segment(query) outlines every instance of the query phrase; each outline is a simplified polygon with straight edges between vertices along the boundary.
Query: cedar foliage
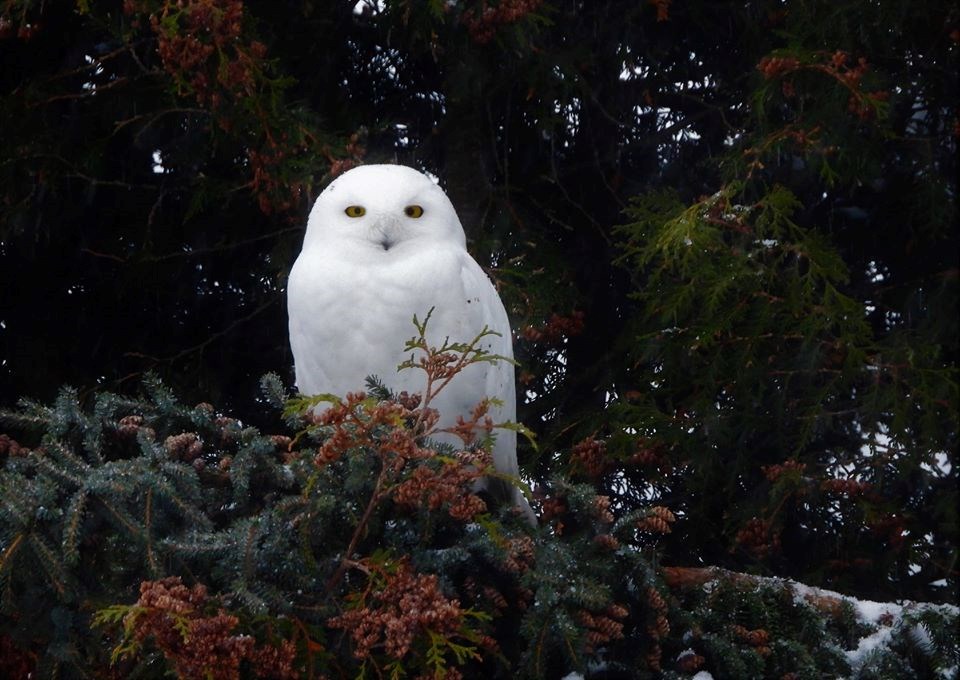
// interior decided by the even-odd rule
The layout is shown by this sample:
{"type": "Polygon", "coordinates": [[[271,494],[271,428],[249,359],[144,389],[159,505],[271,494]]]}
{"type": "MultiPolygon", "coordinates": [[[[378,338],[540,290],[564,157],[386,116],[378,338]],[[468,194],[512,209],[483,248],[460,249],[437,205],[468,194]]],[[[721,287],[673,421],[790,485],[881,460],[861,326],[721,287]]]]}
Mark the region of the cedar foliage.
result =
{"type": "MultiPolygon", "coordinates": [[[[187,409],[158,381],[150,379],[140,400],[102,393],[90,413],[81,411],[73,391],[64,390],[52,408],[25,401],[19,411],[0,413],[2,423],[36,439],[35,449],[4,438],[5,465],[0,475],[5,636],[38,658],[41,675],[104,670],[112,659],[127,675],[159,669],[157,648],[181,677],[238,677],[242,670],[264,678],[421,672],[429,677],[457,677],[460,668],[489,677],[552,675],[610,647],[624,647],[613,667],[639,667],[641,650],[660,647],[639,624],[648,617],[658,580],[640,544],[636,512],[613,523],[608,501],[588,485],[556,484],[568,525],[563,540],[536,534],[512,508],[496,508],[472,492],[472,483],[492,468],[486,450],[440,451],[425,446],[437,417],[426,399],[403,394],[394,397],[372,381],[370,395],[289,399],[276,375],[263,378],[264,395],[278,407],[286,405],[287,422],[298,434],[266,436],[203,404],[187,409]],[[23,611],[54,612],[37,626],[18,626],[23,611]],[[324,399],[336,402],[320,416],[310,410],[324,399]],[[111,603],[140,590],[136,604],[111,603]],[[166,573],[202,580],[189,587],[166,573]],[[208,587],[221,595],[221,603],[210,602],[208,587]],[[232,634],[243,616],[246,635],[232,634]]],[[[479,338],[458,350],[428,347],[421,365],[432,377],[491,357],[474,348],[479,338]]],[[[666,609],[658,595],[653,617],[665,626],[666,609]]]]}
{"type": "MultiPolygon", "coordinates": [[[[281,639],[296,640],[301,656],[316,631],[296,628],[280,605],[286,581],[326,575],[294,556],[253,569],[281,498],[295,505],[316,466],[284,460],[283,446],[259,433],[276,428],[275,411],[253,398],[260,375],[289,367],[282,290],[312,200],[329,179],[357,162],[401,161],[436,173],[457,208],[479,261],[489,264],[515,326],[523,421],[540,443],[521,450],[521,466],[536,486],[545,534],[535,536],[537,562],[591,589],[638,570],[657,589],[652,546],[666,565],[716,565],[747,573],[790,577],[871,598],[957,602],[957,164],[959,15],[952,3],[745,3],[501,0],[276,3],[232,0],[7,0],[0,8],[0,403],[33,397],[4,427],[33,454],[5,440],[3,524],[0,541],[7,600],[0,649],[21,668],[102,654],[105,628],[88,628],[91,610],[134,602],[140,581],[151,583],[143,597],[177,586],[160,578],[176,573],[209,589],[180,624],[257,634],[242,663],[281,639]],[[597,532],[594,513],[637,531],[627,565],[620,537],[597,532]],[[183,407],[173,393],[191,403],[208,400],[253,428],[216,422],[209,410],[183,407]],[[26,640],[20,618],[38,609],[50,614],[26,640]],[[216,550],[236,550],[250,536],[249,562],[220,559],[216,550]],[[176,568],[195,560],[193,578],[176,568]]],[[[783,632],[795,651],[763,655],[725,624],[767,630],[759,615],[676,596],[669,617],[695,611],[680,627],[696,632],[715,610],[718,622],[680,668],[655,599],[635,593],[627,620],[571,609],[546,628],[558,644],[544,657],[518,614],[488,622],[507,662],[535,673],[565,672],[609,642],[630,668],[709,669],[714,675],[814,673],[779,666],[782,657],[834,674],[836,658],[803,656],[819,642],[783,632]],[[621,622],[625,643],[608,635],[621,622]]],[[[867,677],[897,677],[904,656],[931,672],[957,649],[939,640],[917,652],[913,626],[895,624],[893,657],[849,671],[867,677]]],[[[398,553],[364,566],[384,584],[401,577],[438,597],[473,602],[464,582],[420,579],[446,570],[403,561],[398,553]]],[[[376,479],[337,460],[358,499],[376,479]]],[[[426,648],[412,665],[457,657],[457,647],[426,648]]],[[[330,506],[324,531],[344,532],[343,509],[330,506]]],[[[447,515],[451,542],[480,539],[447,515]]],[[[424,479],[444,477],[436,461],[416,464],[424,479]]],[[[434,519],[412,533],[434,538],[434,519]]],[[[524,578],[553,578],[537,565],[524,578]]],[[[278,556],[288,535],[264,552],[278,556]]]]}
{"type": "Polygon", "coordinates": [[[684,677],[705,667],[720,677],[896,677],[900,674],[937,673],[957,665],[956,608],[919,606],[886,623],[859,621],[848,604],[827,609],[796,595],[788,583],[747,584],[718,577],[709,589],[669,591],[659,576],[650,538],[669,531],[676,517],[662,506],[616,515],[592,486],[554,478],[542,517],[548,528],[533,531],[518,513],[475,497],[471,484],[484,470],[484,448],[456,453],[421,446],[426,405],[370,384],[371,395],[351,394],[320,417],[309,414],[318,399],[290,399],[276,375],[263,378],[264,394],[278,407],[286,404],[286,422],[298,435],[267,435],[216,412],[208,403],[187,408],[153,378],[137,399],[102,392],[89,412],[81,409],[69,388],[49,407],[25,401],[17,411],[0,412],[0,422],[36,442],[31,449],[5,435],[1,441],[0,504],[3,670],[8,677],[119,674],[124,677],[159,677],[172,669],[181,678],[316,677],[555,677],[572,669],[602,668],[597,677],[684,677]],[[894,642],[855,662],[842,653],[865,635],[881,633],[887,627],[894,642]],[[479,499],[464,512],[464,498],[479,499]]]}

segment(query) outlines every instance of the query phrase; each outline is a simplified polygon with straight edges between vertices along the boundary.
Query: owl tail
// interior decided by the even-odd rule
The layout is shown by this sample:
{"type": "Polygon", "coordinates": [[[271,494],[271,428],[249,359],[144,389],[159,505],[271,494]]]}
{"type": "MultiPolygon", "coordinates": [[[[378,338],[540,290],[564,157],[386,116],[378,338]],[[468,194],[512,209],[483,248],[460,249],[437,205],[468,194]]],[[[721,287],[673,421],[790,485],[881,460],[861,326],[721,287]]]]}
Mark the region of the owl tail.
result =
{"type": "Polygon", "coordinates": [[[520,488],[501,478],[487,477],[478,485],[478,490],[483,490],[498,503],[511,503],[514,507],[527,521],[531,527],[536,527],[538,523],[537,518],[530,504],[520,488]]]}
{"type": "Polygon", "coordinates": [[[514,504],[515,508],[522,513],[527,520],[531,527],[537,527],[538,523],[537,518],[532,508],[527,499],[519,488],[513,486],[514,504]]]}

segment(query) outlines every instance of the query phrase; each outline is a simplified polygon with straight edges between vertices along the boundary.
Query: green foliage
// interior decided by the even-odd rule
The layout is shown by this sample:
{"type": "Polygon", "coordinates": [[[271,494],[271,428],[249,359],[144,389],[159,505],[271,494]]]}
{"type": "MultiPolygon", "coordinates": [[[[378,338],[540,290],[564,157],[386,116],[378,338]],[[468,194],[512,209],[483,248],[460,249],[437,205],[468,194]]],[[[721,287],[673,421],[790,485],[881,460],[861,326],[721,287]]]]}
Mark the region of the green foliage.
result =
{"type": "MultiPolygon", "coordinates": [[[[671,447],[671,458],[690,462],[698,472],[685,478],[693,516],[710,516],[731,487],[717,485],[718,476],[749,489],[758,486],[769,500],[763,504],[744,503],[727,513],[724,532],[749,552],[740,527],[747,519],[761,517],[774,539],[782,530],[799,530],[785,547],[795,574],[814,568],[829,558],[805,532],[825,525],[849,542],[847,560],[855,558],[866,531],[876,531],[883,515],[893,515],[898,507],[927,507],[921,514],[934,515],[933,538],[915,545],[905,552],[919,554],[944,547],[944,565],[953,563],[952,533],[957,528],[955,512],[942,504],[956,502],[956,493],[945,484],[955,474],[949,461],[956,421],[957,369],[947,363],[941,345],[924,345],[914,333],[908,356],[901,354],[902,331],[890,324],[881,329],[872,325],[862,305],[849,294],[850,273],[835,246],[816,227],[803,227],[792,219],[801,206],[792,192],[777,184],[750,203],[743,202],[749,190],[739,182],[683,210],[668,194],[650,194],[627,212],[635,221],[619,229],[624,238],[624,265],[637,273],[637,287],[634,295],[645,315],[633,326],[638,341],[633,380],[653,386],[610,411],[622,423],[656,435],[657,440],[671,447]],[[786,487],[780,478],[784,461],[820,475],[820,492],[839,489],[821,475],[847,480],[852,485],[831,505],[811,508],[809,496],[829,504],[826,493],[817,494],[817,478],[796,479],[786,487]],[[901,486],[905,471],[897,461],[925,461],[909,473],[914,480],[908,488],[901,486]]],[[[871,572],[898,582],[904,575],[893,576],[895,553],[871,572]]]]}
{"type": "MultiPolygon", "coordinates": [[[[912,204],[916,182],[901,175],[920,162],[914,154],[921,145],[946,163],[953,147],[944,127],[927,128],[933,137],[920,142],[916,125],[902,118],[903,105],[936,99],[931,93],[880,90],[907,77],[893,64],[858,52],[836,33],[828,40],[792,12],[785,32],[788,42],[759,59],[751,111],[754,122],[721,160],[724,178],[712,195],[685,202],[675,191],[655,187],[633,198],[625,213],[627,222],[616,229],[622,254],[617,261],[630,275],[635,312],[626,326],[627,369],[618,372],[620,399],[601,418],[622,464],[652,441],[657,448],[658,473],[625,469],[638,489],[691,501],[672,508],[703,520],[668,551],[679,556],[690,539],[697,548],[686,557],[787,574],[855,589],[867,582],[873,595],[929,591],[930,584],[946,584],[943,597],[954,600],[957,525],[955,463],[958,402],[957,332],[950,309],[957,303],[956,277],[937,248],[955,251],[956,231],[944,230],[944,219],[955,214],[955,198],[949,191],[931,200],[932,212],[909,211],[890,221],[883,211],[888,191],[901,191],[912,204]],[[927,244],[927,267],[871,248],[863,241],[867,222],[893,239],[903,225],[927,244]],[[918,286],[931,296],[918,306],[918,286]],[[887,546],[877,551],[876,536],[887,546]]],[[[848,20],[856,10],[846,5],[833,13],[848,20]]],[[[883,39],[896,42],[906,36],[893,28],[883,39]]],[[[932,178],[923,191],[939,192],[940,181],[932,178]]],[[[890,47],[875,36],[871,49],[890,47]]]]}
{"type": "MultiPolygon", "coordinates": [[[[273,641],[245,652],[260,664],[272,645],[291,644],[292,673],[354,677],[379,673],[399,677],[418,669],[436,678],[455,671],[483,677],[550,677],[602,661],[612,673],[650,675],[690,643],[687,631],[695,630],[696,648],[715,677],[776,677],[795,670],[801,677],[848,672],[841,650],[855,648],[859,638],[875,630],[844,618],[826,618],[779,586],[752,590],[735,583],[685,594],[668,606],[649,545],[650,517],[669,517],[663,508],[640,514],[617,509],[591,485],[553,479],[544,526],[534,532],[509,507],[458,519],[452,511],[460,495],[433,505],[427,496],[403,495],[404,483],[457,466],[457,459],[423,450],[401,463],[401,436],[417,420],[415,412],[397,420],[396,403],[355,396],[334,405],[344,412],[344,431],[335,416],[325,417],[295,445],[288,435],[267,436],[202,404],[189,409],[157,381],[148,381],[140,399],[101,393],[86,410],[68,388],[50,408],[29,402],[0,416],[32,449],[9,439],[1,475],[0,546],[4,584],[1,636],[40,660],[40,674],[71,673],[119,664],[125,673],[151,677],[163,668],[152,648],[155,637],[169,663],[187,669],[193,636],[218,622],[225,637],[235,629],[273,641]],[[170,599],[143,599],[166,582],[150,580],[176,573],[219,594],[219,609],[157,609],[170,599]],[[735,626],[767,630],[769,653],[743,641],[735,626]],[[329,447],[349,430],[357,436],[335,456],[329,447]],[[25,627],[18,622],[23,611],[51,612],[25,627]],[[410,631],[410,641],[391,643],[390,630],[410,631]],[[400,650],[394,657],[375,643],[378,635],[400,650]],[[366,650],[357,630],[374,635],[374,648],[366,650]],[[163,637],[164,625],[179,631],[179,643],[163,637]],[[400,628],[378,628],[393,616],[400,628]],[[127,605],[139,587],[142,600],[127,605]]],[[[926,608],[903,616],[887,647],[864,660],[860,677],[886,677],[884,668],[944,667],[956,661],[957,647],[948,631],[957,618],[955,610],[926,608]]],[[[305,402],[286,413],[296,429],[315,419],[305,402]]],[[[277,397],[286,393],[275,377],[266,376],[264,389],[277,397]]],[[[439,480],[424,488],[443,494],[439,480]]]]}
{"type": "Polygon", "coordinates": [[[726,574],[695,588],[681,589],[674,625],[685,631],[673,653],[685,648],[684,655],[701,657],[699,662],[716,678],[793,678],[846,677],[856,678],[937,677],[950,673],[958,659],[956,646],[939,636],[953,637],[950,631],[958,616],[955,607],[885,605],[888,613],[876,620],[856,611],[859,604],[830,593],[818,592],[773,579],[744,579],[743,575],[726,574]]]}
{"type": "MultiPolygon", "coordinates": [[[[443,595],[495,617],[479,626],[501,644],[468,672],[562,675],[602,658],[614,674],[681,673],[674,606],[666,637],[652,564],[709,564],[829,586],[871,598],[957,602],[957,171],[957,10],[954,4],[818,0],[802,4],[520,0],[274,3],[198,0],[77,1],[9,0],[0,7],[0,394],[4,427],[20,441],[0,439],[0,605],[4,614],[0,657],[49,675],[83,658],[104,660],[116,642],[104,628],[89,633],[91,611],[134,599],[139,581],[189,572],[220,595],[245,632],[265,618],[320,669],[357,670],[345,632],[325,627],[346,595],[368,587],[363,571],[348,567],[339,585],[321,597],[355,534],[358,564],[382,547],[394,562],[410,554],[415,572],[440,575],[443,595]],[[449,505],[396,509],[392,496],[372,505],[385,434],[410,419],[370,422],[387,393],[380,384],[351,406],[353,452],[321,467],[314,460],[332,430],[303,413],[350,404],[342,397],[292,401],[281,377],[265,378],[262,401],[247,400],[261,374],[289,366],[283,288],[312,200],[331,178],[356,162],[407,163],[434,172],[457,208],[473,251],[495,279],[516,330],[521,430],[538,443],[520,450],[521,467],[544,511],[532,553],[562,578],[536,567],[511,572],[524,531],[504,509],[463,524],[449,517],[449,505]],[[188,403],[210,399],[240,422],[182,404],[154,380],[135,398],[133,386],[152,369],[188,403]],[[29,632],[14,617],[43,611],[29,632]]],[[[854,624],[773,638],[765,657],[716,621],[699,650],[712,674],[931,676],[956,658],[939,620],[926,624],[934,654],[916,624],[892,627],[887,643],[855,669],[837,667],[832,643],[848,652],[864,630],[854,624]]],[[[438,479],[459,469],[447,450],[404,471],[438,479]]],[[[441,641],[430,656],[429,634],[418,641],[416,665],[458,656],[441,641]]],[[[406,662],[382,658],[363,667],[368,675],[401,673],[406,662]]],[[[164,663],[159,651],[135,661],[152,673],[164,663]]]]}

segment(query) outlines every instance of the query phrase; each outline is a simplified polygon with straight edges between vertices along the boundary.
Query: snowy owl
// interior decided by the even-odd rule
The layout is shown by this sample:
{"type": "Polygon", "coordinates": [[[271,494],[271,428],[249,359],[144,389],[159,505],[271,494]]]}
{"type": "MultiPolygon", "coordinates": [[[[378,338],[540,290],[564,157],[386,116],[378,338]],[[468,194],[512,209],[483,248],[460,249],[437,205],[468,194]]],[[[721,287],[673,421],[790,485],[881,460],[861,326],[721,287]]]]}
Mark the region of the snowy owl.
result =
{"type": "MultiPolygon", "coordinates": [[[[366,376],[375,375],[392,391],[425,392],[425,373],[417,369],[398,370],[398,365],[410,357],[403,345],[415,334],[414,315],[422,320],[432,308],[426,337],[431,346],[440,346],[448,337],[451,342],[470,342],[486,327],[500,334],[483,337],[482,348],[491,353],[512,358],[511,330],[503,304],[488,277],[467,251],[465,234],[453,207],[443,190],[423,174],[407,166],[369,165],[355,168],[338,177],[321,193],[310,213],[302,249],[290,272],[288,284],[289,331],[298,390],[307,395],[330,393],[341,395],[362,388],[366,376]]],[[[513,364],[503,361],[468,365],[430,404],[440,412],[439,428],[455,425],[458,416],[469,417],[471,409],[487,396],[503,402],[490,410],[494,422],[515,421],[516,402],[513,364]]],[[[498,471],[517,478],[516,432],[501,429],[495,430],[494,463],[498,471]]],[[[511,488],[514,502],[532,522],[534,515],[519,489],[511,488]]],[[[455,445],[460,441],[448,434],[436,438],[455,445]]]]}

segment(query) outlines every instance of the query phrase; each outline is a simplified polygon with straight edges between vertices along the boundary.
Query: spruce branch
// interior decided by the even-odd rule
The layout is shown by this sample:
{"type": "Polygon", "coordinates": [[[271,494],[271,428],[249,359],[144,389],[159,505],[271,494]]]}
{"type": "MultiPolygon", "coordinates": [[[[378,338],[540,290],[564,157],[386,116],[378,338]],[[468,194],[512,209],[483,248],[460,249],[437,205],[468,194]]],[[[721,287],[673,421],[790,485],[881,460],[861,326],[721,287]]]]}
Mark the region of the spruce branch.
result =
{"type": "Polygon", "coordinates": [[[78,545],[80,538],[80,525],[82,521],[88,498],[88,490],[82,487],[73,496],[66,510],[65,523],[62,543],[65,563],[69,566],[75,566],[79,559],[78,545]]]}
{"type": "Polygon", "coordinates": [[[324,593],[329,596],[340,582],[352,562],[352,557],[365,531],[373,513],[385,496],[383,491],[387,478],[387,469],[384,465],[380,470],[372,492],[363,513],[353,533],[337,568],[326,584],[324,593]]]}

